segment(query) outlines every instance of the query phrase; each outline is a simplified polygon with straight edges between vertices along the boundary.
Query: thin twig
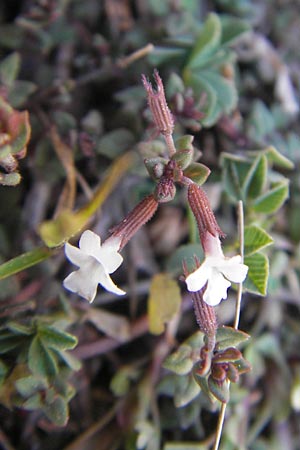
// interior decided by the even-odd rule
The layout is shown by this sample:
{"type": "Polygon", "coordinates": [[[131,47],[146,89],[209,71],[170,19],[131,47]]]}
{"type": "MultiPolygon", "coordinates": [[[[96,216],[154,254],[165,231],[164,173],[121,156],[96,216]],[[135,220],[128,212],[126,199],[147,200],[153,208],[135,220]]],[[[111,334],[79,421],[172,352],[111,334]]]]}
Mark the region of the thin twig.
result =
{"type": "MultiPolygon", "coordinates": [[[[244,256],[244,219],[243,202],[240,200],[238,204],[238,232],[240,248],[240,253],[242,261],[240,262],[243,262],[244,256]]],[[[241,306],[242,294],[242,289],[243,283],[239,283],[238,287],[236,305],[235,315],[234,326],[235,329],[238,329],[239,323],[241,306]]]]}
{"type": "MultiPolygon", "coordinates": [[[[238,207],[238,233],[240,248],[240,254],[243,263],[244,255],[244,221],[243,202],[239,200],[238,207]]],[[[217,427],[216,434],[215,442],[214,443],[213,450],[218,450],[222,434],[225,418],[227,403],[222,403],[221,409],[220,409],[217,427]]],[[[239,283],[238,287],[236,305],[234,325],[234,329],[238,329],[240,317],[241,304],[242,296],[242,283],[239,283]]],[[[230,382],[228,387],[230,387],[230,382]]]]}
{"type": "Polygon", "coordinates": [[[217,427],[216,436],[213,448],[213,450],[218,450],[220,442],[223,429],[224,422],[227,403],[222,403],[222,404],[219,415],[217,427]]]}

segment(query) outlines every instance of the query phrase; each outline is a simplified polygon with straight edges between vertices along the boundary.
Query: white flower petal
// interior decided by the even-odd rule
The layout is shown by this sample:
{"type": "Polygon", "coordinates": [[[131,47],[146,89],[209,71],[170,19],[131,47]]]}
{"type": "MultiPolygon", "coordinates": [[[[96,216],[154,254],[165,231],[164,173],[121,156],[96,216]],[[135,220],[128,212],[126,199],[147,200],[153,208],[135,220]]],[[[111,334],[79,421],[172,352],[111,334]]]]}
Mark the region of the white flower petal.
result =
{"type": "Polygon", "coordinates": [[[110,238],[103,243],[101,247],[97,252],[96,257],[99,262],[104,265],[107,272],[112,273],[117,270],[117,268],[123,263],[123,258],[118,252],[120,245],[121,241],[121,237],[114,237],[110,238]]]}
{"type": "Polygon", "coordinates": [[[86,264],[90,258],[91,257],[85,254],[81,251],[81,250],[76,247],[75,247],[68,243],[66,243],[65,246],[65,253],[67,258],[74,264],[79,267],[82,265],[86,264]]]}
{"type": "Polygon", "coordinates": [[[219,304],[222,299],[227,299],[227,291],[231,284],[228,280],[226,280],[218,271],[214,271],[212,276],[209,280],[205,291],[203,296],[203,300],[210,306],[215,306],[219,304]]]}
{"type": "Polygon", "coordinates": [[[95,256],[96,258],[96,253],[98,249],[101,245],[101,240],[99,236],[90,230],[87,230],[83,232],[79,241],[79,248],[85,253],[91,256],[95,256]]]}
{"type": "Polygon", "coordinates": [[[210,277],[211,275],[211,268],[206,264],[205,260],[202,265],[193,272],[189,274],[185,281],[186,281],[187,287],[190,292],[194,292],[198,291],[203,288],[206,283],[210,277]]]}
{"type": "Polygon", "coordinates": [[[86,277],[86,273],[80,269],[73,272],[64,279],[63,284],[65,288],[79,295],[84,298],[90,302],[94,300],[97,290],[98,282],[92,280],[86,277]]]}
{"type": "Polygon", "coordinates": [[[126,292],[117,287],[112,280],[108,274],[104,273],[102,273],[99,278],[99,283],[108,291],[113,293],[117,295],[125,295],[126,293],[126,292]]]}
{"type": "Polygon", "coordinates": [[[242,256],[238,255],[234,257],[233,257],[226,261],[226,259],[223,264],[218,267],[219,271],[229,280],[232,282],[236,283],[240,283],[244,281],[247,275],[248,270],[248,266],[245,266],[247,265],[241,263],[241,257],[242,256]]]}

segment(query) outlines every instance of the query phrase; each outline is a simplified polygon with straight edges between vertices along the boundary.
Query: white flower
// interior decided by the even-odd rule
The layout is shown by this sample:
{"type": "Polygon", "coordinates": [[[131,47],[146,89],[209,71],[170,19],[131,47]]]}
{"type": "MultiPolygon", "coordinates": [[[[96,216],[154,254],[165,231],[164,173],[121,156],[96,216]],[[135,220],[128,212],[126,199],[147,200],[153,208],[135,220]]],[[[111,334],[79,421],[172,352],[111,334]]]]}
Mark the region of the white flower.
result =
{"type": "Polygon", "coordinates": [[[242,259],[240,255],[235,256],[231,258],[226,258],[222,251],[219,238],[213,236],[208,233],[205,249],[209,249],[209,253],[207,253],[204,261],[199,268],[186,277],[187,289],[192,292],[200,291],[206,284],[206,288],[203,297],[204,301],[210,306],[214,306],[220,303],[222,299],[227,299],[227,291],[231,284],[231,282],[240,283],[244,281],[248,271],[248,267],[242,263],[242,259]]]}
{"type": "Polygon", "coordinates": [[[65,253],[68,259],[79,268],[66,277],[63,283],[65,288],[81,296],[91,302],[93,301],[96,295],[98,284],[100,284],[107,290],[118,295],[123,295],[126,293],[117,287],[113,282],[109,275],[115,271],[121,265],[123,258],[118,252],[120,244],[121,238],[117,237],[110,238],[101,245],[101,240],[98,235],[87,229],[82,235],[79,242],[79,248],[73,246],[68,243],[65,244],[65,253]]]}

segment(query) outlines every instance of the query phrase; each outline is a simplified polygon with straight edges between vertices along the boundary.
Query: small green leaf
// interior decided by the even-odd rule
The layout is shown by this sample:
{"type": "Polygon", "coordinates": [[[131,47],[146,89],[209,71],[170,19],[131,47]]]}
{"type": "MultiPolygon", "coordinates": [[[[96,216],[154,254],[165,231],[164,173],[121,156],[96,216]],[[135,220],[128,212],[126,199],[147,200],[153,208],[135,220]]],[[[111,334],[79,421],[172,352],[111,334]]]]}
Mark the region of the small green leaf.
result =
{"type": "Polygon", "coordinates": [[[24,325],[18,322],[12,321],[11,321],[6,324],[6,328],[12,332],[13,334],[17,334],[26,336],[30,336],[33,332],[33,330],[32,326],[30,326],[24,325]]]}
{"type": "Polygon", "coordinates": [[[211,88],[216,92],[217,104],[219,107],[221,112],[228,114],[234,109],[237,103],[237,92],[234,83],[221,75],[214,70],[207,70],[201,71],[198,75],[199,79],[210,85],[211,88]]]}
{"type": "Polygon", "coordinates": [[[201,124],[208,127],[214,124],[219,114],[219,108],[217,102],[217,95],[216,91],[212,88],[211,84],[204,79],[200,77],[196,74],[187,70],[186,70],[184,74],[184,78],[186,85],[191,86],[195,94],[196,95],[205,99],[205,103],[202,109],[205,118],[201,119],[201,124]]]}
{"type": "Polygon", "coordinates": [[[78,341],[76,337],[64,331],[61,331],[53,327],[45,325],[38,325],[38,333],[39,337],[45,346],[57,350],[68,350],[72,349],[76,346],[78,341]]]}
{"type": "Polygon", "coordinates": [[[244,33],[250,30],[249,24],[246,21],[240,20],[236,17],[226,16],[222,16],[221,18],[222,30],[222,45],[227,45],[231,44],[244,33]]]}
{"type": "Polygon", "coordinates": [[[0,82],[9,87],[11,87],[13,84],[15,80],[18,75],[20,69],[21,59],[20,54],[16,52],[15,52],[13,53],[12,53],[3,60],[2,61],[0,65],[0,82]]]}
{"type": "Polygon", "coordinates": [[[62,426],[66,425],[67,422],[69,417],[69,410],[67,401],[61,396],[57,395],[56,394],[54,401],[44,406],[43,411],[46,415],[54,424],[58,426],[62,426]]]}
{"type": "Polygon", "coordinates": [[[248,334],[240,330],[237,330],[231,327],[226,326],[222,326],[217,329],[216,339],[217,345],[217,349],[220,350],[224,350],[228,348],[229,347],[233,347],[237,346],[241,343],[247,341],[250,337],[248,334]]]}
{"type": "Polygon", "coordinates": [[[271,112],[262,101],[258,100],[254,102],[249,121],[250,125],[250,136],[257,142],[262,141],[265,137],[273,132],[275,127],[275,122],[271,112]]]}
{"type": "Polygon", "coordinates": [[[184,344],[179,347],[177,351],[168,356],[164,362],[163,367],[179,375],[186,375],[192,370],[193,366],[193,360],[191,359],[192,353],[192,348],[189,346],[184,344]]]}
{"type": "Polygon", "coordinates": [[[257,156],[250,167],[246,177],[243,184],[243,189],[245,198],[255,198],[260,195],[265,185],[266,185],[267,177],[268,162],[266,156],[262,154],[257,156]]]}
{"type": "Polygon", "coordinates": [[[282,206],[285,201],[289,196],[289,188],[288,181],[283,181],[259,197],[253,202],[252,207],[255,212],[260,212],[266,214],[270,214],[275,212],[282,206]]]}
{"type": "Polygon", "coordinates": [[[177,163],[178,167],[179,167],[183,170],[187,168],[191,163],[193,159],[194,155],[194,151],[195,150],[186,148],[187,149],[182,149],[177,151],[172,157],[171,159],[177,163]]]}
{"type": "Polygon", "coordinates": [[[158,274],[153,277],[150,288],[150,295],[148,301],[148,306],[149,328],[150,332],[154,334],[161,334],[164,330],[166,322],[167,323],[179,312],[181,301],[180,291],[177,283],[166,274],[158,274]]]}
{"type": "Polygon", "coordinates": [[[99,141],[97,147],[97,153],[105,156],[113,160],[120,155],[131,148],[135,141],[134,134],[125,128],[119,128],[105,134],[99,141]]]}
{"type": "Polygon", "coordinates": [[[41,262],[50,257],[54,252],[45,247],[38,247],[33,250],[18,256],[8,261],[0,266],[0,279],[3,279],[19,272],[37,264],[41,262]]]}
{"type": "Polygon", "coordinates": [[[256,294],[265,296],[267,292],[267,287],[269,272],[269,263],[268,258],[264,255],[260,253],[255,253],[245,257],[244,262],[249,268],[247,277],[245,282],[243,286],[248,291],[252,292],[256,294]]]}
{"type": "Polygon", "coordinates": [[[220,402],[224,403],[228,403],[230,396],[229,383],[225,381],[221,384],[220,384],[213,379],[212,376],[209,376],[208,381],[208,385],[211,392],[220,402]]]}
{"type": "Polygon", "coordinates": [[[244,249],[245,255],[250,255],[256,252],[261,249],[266,247],[272,244],[273,240],[271,236],[262,228],[258,226],[254,225],[250,225],[245,227],[244,232],[244,249]]]}
{"type": "Polygon", "coordinates": [[[189,178],[196,183],[201,186],[207,179],[209,176],[211,172],[209,168],[205,165],[201,163],[200,163],[195,162],[190,164],[186,170],[184,171],[184,175],[189,178]]]}
{"type": "Polygon", "coordinates": [[[223,152],[221,159],[221,164],[223,168],[223,182],[226,192],[231,199],[235,202],[239,200],[245,200],[244,195],[243,184],[246,177],[251,166],[249,162],[243,158],[236,156],[229,155],[223,152]]]}
{"type": "Polygon", "coordinates": [[[18,379],[15,383],[16,388],[19,393],[24,397],[29,397],[38,392],[39,391],[44,390],[48,388],[48,384],[44,378],[39,377],[31,375],[30,376],[18,379]]]}
{"type": "Polygon", "coordinates": [[[42,397],[40,393],[36,393],[29,397],[26,401],[21,404],[22,408],[23,408],[30,411],[38,410],[43,408],[43,404],[42,397]]]}
{"type": "Polygon", "coordinates": [[[200,387],[195,380],[192,374],[191,375],[180,377],[178,377],[177,389],[176,389],[174,397],[174,403],[176,407],[181,407],[185,406],[189,403],[196,398],[200,391],[200,387]]]}
{"type": "Polygon", "coordinates": [[[165,63],[170,61],[179,60],[186,55],[186,50],[181,48],[155,46],[154,50],[148,55],[148,61],[154,66],[158,66],[165,63]]]}
{"type": "Polygon", "coordinates": [[[276,165],[285,169],[293,169],[294,167],[294,163],[290,160],[281,154],[275,147],[271,146],[269,147],[268,147],[264,150],[268,160],[276,165]]]}
{"type": "Polygon", "coordinates": [[[206,20],[202,29],[196,40],[196,41],[188,60],[187,65],[190,69],[194,69],[203,66],[209,57],[219,48],[221,40],[221,32],[222,32],[220,20],[218,14],[211,13],[206,20]]]}
{"type": "Polygon", "coordinates": [[[32,341],[29,349],[28,358],[28,365],[33,374],[46,378],[54,376],[58,372],[58,368],[57,363],[53,354],[50,349],[47,349],[44,344],[37,335],[32,341]]]}

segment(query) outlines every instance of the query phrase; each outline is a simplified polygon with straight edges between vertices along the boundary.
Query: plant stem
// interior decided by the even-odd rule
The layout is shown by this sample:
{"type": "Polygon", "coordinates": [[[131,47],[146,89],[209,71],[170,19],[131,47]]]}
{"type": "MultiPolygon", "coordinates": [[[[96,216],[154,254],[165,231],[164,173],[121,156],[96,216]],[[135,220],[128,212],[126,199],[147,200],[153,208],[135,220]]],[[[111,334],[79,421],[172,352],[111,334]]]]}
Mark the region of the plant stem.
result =
{"type": "MultiPolygon", "coordinates": [[[[238,232],[240,248],[240,253],[242,261],[240,262],[243,262],[244,256],[244,219],[243,202],[240,200],[238,204],[238,232]]],[[[241,306],[242,294],[242,283],[239,283],[238,287],[236,305],[235,315],[234,326],[235,329],[238,329],[239,323],[241,306]]]]}
{"type": "MultiPolygon", "coordinates": [[[[244,221],[243,202],[239,200],[238,207],[238,233],[240,248],[240,254],[243,263],[244,253],[244,221]]],[[[221,409],[220,409],[217,427],[216,434],[215,442],[212,450],[218,450],[222,434],[224,423],[227,403],[222,403],[221,409]]],[[[234,328],[238,329],[240,317],[241,304],[242,296],[242,283],[239,283],[238,287],[236,304],[234,324],[234,328]]]]}
{"type": "Polygon", "coordinates": [[[218,450],[221,438],[225,417],[226,408],[227,404],[223,402],[219,413],[218,423],[216,432],[216,436],[213,448],[213,450],[218,450]]]}

